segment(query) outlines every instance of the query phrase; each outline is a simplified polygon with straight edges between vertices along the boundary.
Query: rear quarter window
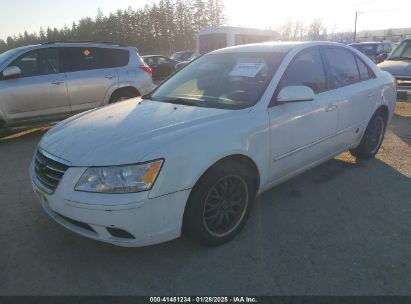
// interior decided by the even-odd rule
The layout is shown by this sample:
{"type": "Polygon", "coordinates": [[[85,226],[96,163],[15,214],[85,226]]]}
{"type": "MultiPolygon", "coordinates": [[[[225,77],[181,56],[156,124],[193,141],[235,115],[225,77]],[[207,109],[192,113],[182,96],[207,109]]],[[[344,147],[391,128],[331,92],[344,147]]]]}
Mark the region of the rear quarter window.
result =
{"type": "Polygon", "coordinates": [[[355,55],[355,59],[357,64],[360,77],[360,80],[364,81],[372,78],[375,78],[375,74],[372,72],[371,68],[366,65],[361,59],[356,56],[355,55]]]}

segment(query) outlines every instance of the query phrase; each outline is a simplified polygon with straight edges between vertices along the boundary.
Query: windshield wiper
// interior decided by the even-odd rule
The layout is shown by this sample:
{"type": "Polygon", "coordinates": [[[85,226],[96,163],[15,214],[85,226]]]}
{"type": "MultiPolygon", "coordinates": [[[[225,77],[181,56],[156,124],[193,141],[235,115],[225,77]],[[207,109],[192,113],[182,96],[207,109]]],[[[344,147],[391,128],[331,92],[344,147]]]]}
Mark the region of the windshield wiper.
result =
{"type": "Polygon", "coordinates": [[[180,98],[170,98],[166,99],[160,100],[162,102],[174,104],[192,106],[203,107],[207,107],[200,101],[195,100],[180,98]]]}
{"type": "Polygon", "coordinates": [[[144,100],[154,100],[152,97],[152,93],[147,94],[140,97],[144,100]]]}

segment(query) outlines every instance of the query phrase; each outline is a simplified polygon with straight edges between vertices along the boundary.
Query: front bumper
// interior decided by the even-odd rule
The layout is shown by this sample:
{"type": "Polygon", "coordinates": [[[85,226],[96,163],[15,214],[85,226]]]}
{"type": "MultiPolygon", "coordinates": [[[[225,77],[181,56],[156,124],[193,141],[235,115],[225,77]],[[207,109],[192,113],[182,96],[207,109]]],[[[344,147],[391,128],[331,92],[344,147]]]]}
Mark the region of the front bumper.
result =
{"type": "Polygon", "coordinates": [[[69,168],[65,174],[56,190],[53,194],[47,194],[36,185],[36,179],[32,165],[30,171],[32,186],[44,209],[51,218],[69,230],[88,238],[124,247],[141,247],[160,243],[180,237],[185,206],[189,196],[190,190],[181,191],[155,198],[149,198],[148,192],[125,194],[106,194],[86,193],[74,191],[74,185],[87,168],[69,168]]]}

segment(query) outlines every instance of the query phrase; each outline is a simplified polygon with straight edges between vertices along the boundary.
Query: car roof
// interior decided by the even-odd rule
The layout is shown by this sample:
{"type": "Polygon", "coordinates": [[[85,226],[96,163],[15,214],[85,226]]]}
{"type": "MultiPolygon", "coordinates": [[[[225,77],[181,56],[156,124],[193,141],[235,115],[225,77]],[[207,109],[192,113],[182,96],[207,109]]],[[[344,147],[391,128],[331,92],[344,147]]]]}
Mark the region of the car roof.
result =
{"type": "Polygon", "coordinates": [[[231,47],[226,48],[214,51],[211,53],[221,53],[244,52],[287,52],[292,49],[297,47],[302,49],[308,47],[324,45],[325,46],[344,46],[343,44],[334,42],[312,41],[289,41],[285,42],[279,41],[281,42],[269,42],[263,43],[249,44],[231,47]]]}
{"type": "MultiPolygon", "coordinates": [[[[381,44],[384,42],[362,42],[358,43],[354,43],[349,45],[368,45],[377,44],[381,44]]],[[[386,42],[384,43],[388,43],[390,42],[386,42]]]]}
{"type": "Polygon", "coordinates": [[[133,48],[128,46],[120,44],[115,43],[93,42],[80,42],[82,41],[74,42],[67,42],[57,41],[55,42],[49,42],[41,44],[29,45],[16,48],[15,49],[15,50],[24,51],[50,47],[85,47],[83,46],[92,47],[101,47],[126,49],[133,48]]]}
{"type": "Polygon", "coordinates": [[[195,51],[186,50],[188,51],[178,51],[173,54],[181,54],[188,53],[192,53],[195,51]]]}
{"type": "Polygon", "coordinates": [[[114,43],[94,42],[80,42],[82,41],[76,42],[63,42],[57,41],[59,42],[53,42],[41,44],[41,46],[46,47],[50,46],[53,47],[53,46],[60,47],[85,47],[83,46],[91,47],[95,47],[120,48],[122,49],[129,48],[131,47],[125,45],[114,43]]]}

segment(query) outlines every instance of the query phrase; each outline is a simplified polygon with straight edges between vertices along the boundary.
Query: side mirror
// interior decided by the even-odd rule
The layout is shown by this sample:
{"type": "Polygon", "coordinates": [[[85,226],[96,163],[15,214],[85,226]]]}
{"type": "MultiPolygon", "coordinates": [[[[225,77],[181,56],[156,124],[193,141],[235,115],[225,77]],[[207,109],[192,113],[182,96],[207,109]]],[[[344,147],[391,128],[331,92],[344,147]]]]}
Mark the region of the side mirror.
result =
{"type": "Polygon", "coordinates": [[[19,67],[15,66],[10,66],[6,68],[5,68],[2,73],[4,78],[6,79],[15,78],[19,77],[22,73],[21,69],[19,67]]]}
{"type": "Polygon", "coordinates": [[[310,88],[306,86],[287,86],[282,89],[278,95],[276,100],[279,104],[295,102],[311,101],[315,99],[315,95],[314,91],[310,88]]]}

